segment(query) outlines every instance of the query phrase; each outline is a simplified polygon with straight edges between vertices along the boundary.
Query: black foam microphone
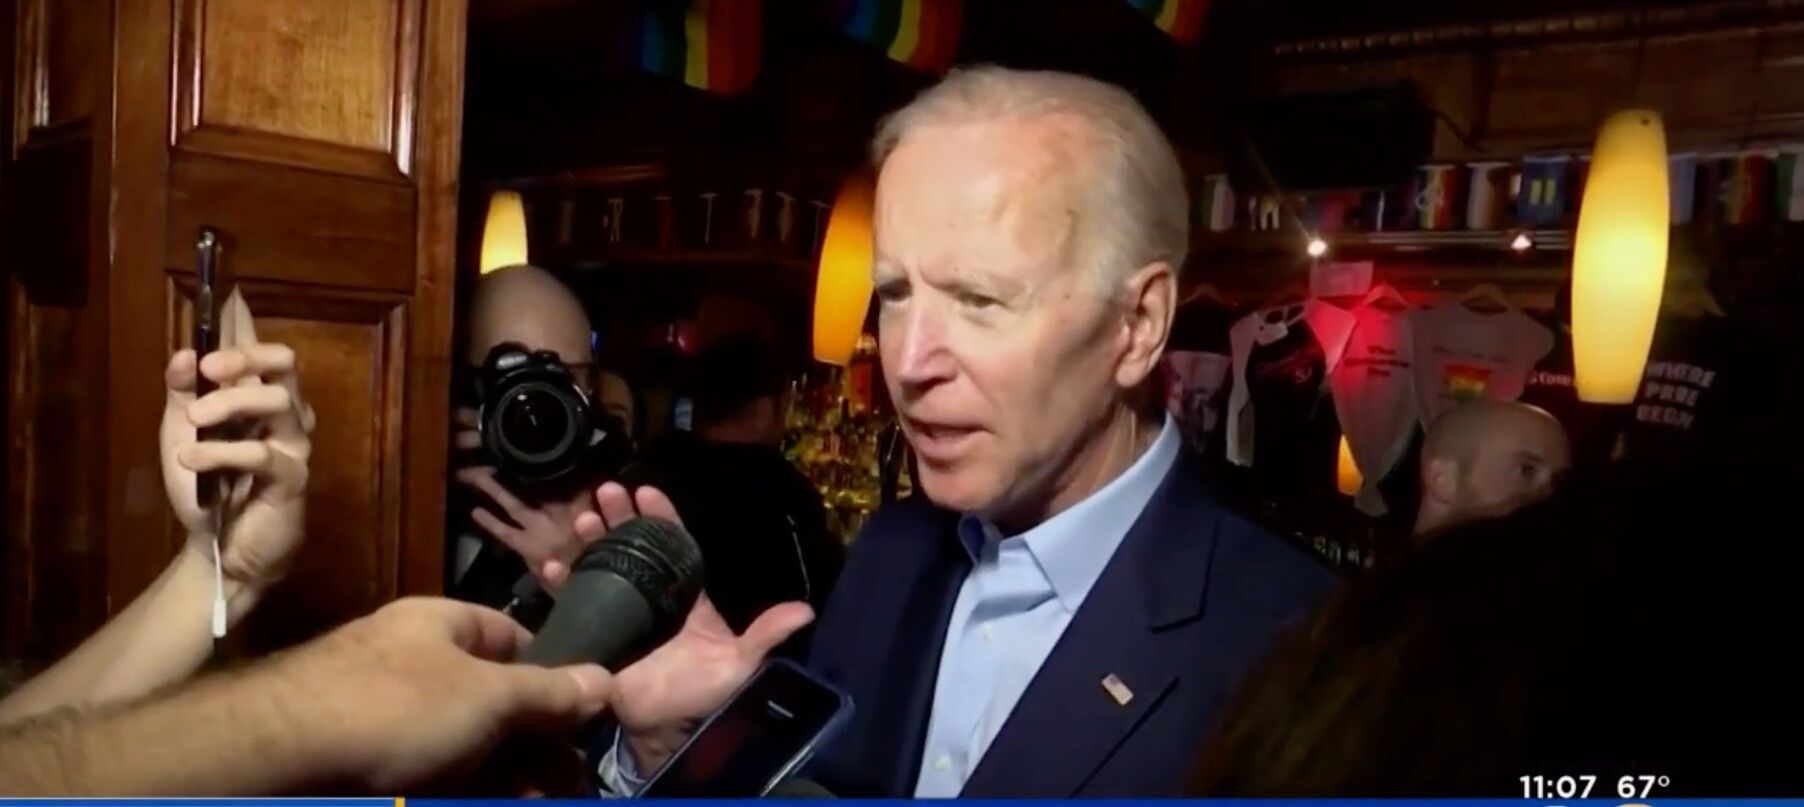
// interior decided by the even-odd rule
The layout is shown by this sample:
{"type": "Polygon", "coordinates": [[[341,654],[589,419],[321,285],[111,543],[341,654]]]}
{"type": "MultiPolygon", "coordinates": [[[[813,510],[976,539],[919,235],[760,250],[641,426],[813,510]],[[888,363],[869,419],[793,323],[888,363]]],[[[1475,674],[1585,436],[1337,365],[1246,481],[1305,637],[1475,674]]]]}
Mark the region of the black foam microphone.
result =
{"type": "Polygon", "coordinates": [[[655,518],[637,518],[622,525],[588,546],[575,563],[541,628],[517,660],[546,667],[594,662],[614,671],[624,667],[676,635],[702,590],[704,578],[701,553],[694,539],[678,524],[655,518]]]}

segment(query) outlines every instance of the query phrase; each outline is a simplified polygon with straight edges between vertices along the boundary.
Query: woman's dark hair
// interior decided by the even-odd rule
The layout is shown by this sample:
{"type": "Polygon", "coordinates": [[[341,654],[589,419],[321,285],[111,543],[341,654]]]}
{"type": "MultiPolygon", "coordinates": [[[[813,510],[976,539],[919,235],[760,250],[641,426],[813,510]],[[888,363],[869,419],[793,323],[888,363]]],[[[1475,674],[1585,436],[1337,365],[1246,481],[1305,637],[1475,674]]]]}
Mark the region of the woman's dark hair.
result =
{"type": "Polygon", "coordinates": [[[1671,777],[1662,794],[1731,795],[1804,792],[1794,749],[1800,711],[1789,668],[1762,658],[1776,639],[1793,645],[1800,634],[1795,565],[1787,569],[1774,533],[1760,528],[1763,500],[1721,468],[1708,477],[1574,482],[1551,500],[1503,518],[1454,528],[1423,549],[1350,585],[1251,675],[1198,759],[1190,795],[1206,797],[1522,797],[1521,776],[1597,775],[1596,797],[1617,798],[1617,777],[1633,774],[1671,777]],[[1777,733],[1757,737],[1763,724],[1777,733]]]}

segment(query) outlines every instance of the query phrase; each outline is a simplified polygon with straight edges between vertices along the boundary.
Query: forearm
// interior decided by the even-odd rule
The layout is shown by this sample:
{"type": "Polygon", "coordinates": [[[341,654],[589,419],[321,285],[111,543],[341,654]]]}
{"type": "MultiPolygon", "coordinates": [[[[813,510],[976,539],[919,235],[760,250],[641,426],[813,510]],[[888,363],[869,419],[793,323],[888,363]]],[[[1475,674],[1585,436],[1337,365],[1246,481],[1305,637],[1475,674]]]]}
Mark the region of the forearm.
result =
{"type": "Polygon", "coordinates": [[[300,716],[284,709],[280,678],[254,671],[212,676],[138,702],[85,711],[64,710],[0,730],[0,789],[5,795],[84,796],[215,796],[275,794],[329,781],[331,772],[321,752],[320,734],[300,724],[300,716]]]}
{"type": "MultiPolygon", "coordinates": [[[[67,706],[94,706],[131,699],[191,675],[208,657],[212,651],[211,618],[214,585],[211,558],[200,548],[207,545],[192,538],[156,581],[120,613],[74,651],[0,703],[0,725],[67,706]]],[[[243,617],[255,599],[254,592],[226,581],[230,621],[243,617]]]]}

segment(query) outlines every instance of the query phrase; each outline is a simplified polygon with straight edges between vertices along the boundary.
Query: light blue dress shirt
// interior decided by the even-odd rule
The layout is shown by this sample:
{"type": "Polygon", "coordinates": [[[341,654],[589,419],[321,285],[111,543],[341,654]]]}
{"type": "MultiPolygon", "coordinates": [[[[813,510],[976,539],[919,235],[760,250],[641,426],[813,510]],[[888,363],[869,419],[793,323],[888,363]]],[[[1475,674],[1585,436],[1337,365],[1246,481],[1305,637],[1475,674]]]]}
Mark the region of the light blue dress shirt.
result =
{"type": "Polygon", "coordinates": [[[959,537],[975,565],[961,586],[943,644],[921,767],[915,789],[915,797],[950,798],[958,795],[1067,626],[1178,457],[1181,441],[1169,416],[1154,443],[1126,471],[1092,495],[1028,531],[1004,537],[995,526],[967,514],[958,524],[959,537]]]}

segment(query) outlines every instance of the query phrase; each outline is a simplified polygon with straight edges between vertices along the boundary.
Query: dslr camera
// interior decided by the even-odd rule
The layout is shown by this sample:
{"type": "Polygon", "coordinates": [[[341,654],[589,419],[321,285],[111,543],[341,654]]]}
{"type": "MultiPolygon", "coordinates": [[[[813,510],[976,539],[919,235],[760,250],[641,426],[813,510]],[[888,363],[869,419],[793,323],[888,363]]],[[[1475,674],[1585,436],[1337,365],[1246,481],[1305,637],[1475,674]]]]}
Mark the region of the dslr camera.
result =
{"type": "Polygon", "coordinates": [[[615,476],[633,459],[633,445],[619,419],[597,412],[583,388],[552,351],[531,351],[516,343],[504,343],[491,350],[474,383],[482,449],[502,477],[544,495],[590,487],[615,476]]]}

